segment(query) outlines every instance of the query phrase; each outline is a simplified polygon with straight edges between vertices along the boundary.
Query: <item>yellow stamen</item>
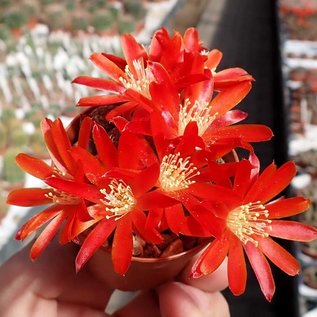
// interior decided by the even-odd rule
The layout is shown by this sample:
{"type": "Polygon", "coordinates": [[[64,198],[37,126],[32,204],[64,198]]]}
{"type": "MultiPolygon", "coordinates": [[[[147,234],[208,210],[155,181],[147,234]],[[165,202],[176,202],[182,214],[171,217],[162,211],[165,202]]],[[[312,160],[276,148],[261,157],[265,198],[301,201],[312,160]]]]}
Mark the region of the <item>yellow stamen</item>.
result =
{"type": "Polygon", "coordinates": [[[180,157],[180,153],[175,154],[171,154],[164,156],[162,162],[160,166],[160,175],[159,180],[160,186],[163,190],[167,192],[171,192],[188,188],[192,184],[196,182],[191,179],[195,176],[199,175],[200,173],[195,165],[189,161],[190,158],[188,157],[184,159],[180,157]]]}
{"type": "Polygon", "coordinates": [[[153,76],[150,70],[149,69],[144,67],[144,63],[143,59],[133,60],[133,65],[136,72],[136,78],[128,65],[125,66],[125,70],[126,78],[120,77],[119,80],[127,89],[132,89],[136,91],[146,97],[150,99],[151,97],[149,90],[149,86],[152,80],[153,80],[153,76]]]}
{"type": "Polygon", "coordinates": [[[231,211],[228,215],[226,222],[229,229],[239,238],[241,242],[245,244],[251,242],[256,246],[258,246],[258,241],[256,240],[256,236],[264,237],[268,237],[270,235],[266,232],[270,228],[269,224],[272,222],[269,218],[268,220],[269,214],[268,210],[266,210],[264,205],[259,201],[243,205],[231,211]]]}
{"type": "Polygon", "coordinates": [[[210,111],[211,109],[208,102],[199,102],[197,99],[192,106],[190,99],[185,99],[184,105],[180,105],[179,117],[178,126],[178,135],[183,135],[186,127],[190,122],[196,122],[198,127],[198,132],[199,136],[203,135],[211,124],[215,119],[218,113],[213,114],[215,115],[210,115],[210,111]]]}
{"type": "Polygon", "coordinates": [[[106,189],[101,189],[100,192],[105,195],[105,199],[100,201],[107,206],[105,209],[114,215],[106,216],[107,220],[108,219],[114,216],[116,221],[120,219],[132,210],[136,203],[131,187],[122,180],[113,179],[109,184],[110,192],[108,193],[106,189]]]}

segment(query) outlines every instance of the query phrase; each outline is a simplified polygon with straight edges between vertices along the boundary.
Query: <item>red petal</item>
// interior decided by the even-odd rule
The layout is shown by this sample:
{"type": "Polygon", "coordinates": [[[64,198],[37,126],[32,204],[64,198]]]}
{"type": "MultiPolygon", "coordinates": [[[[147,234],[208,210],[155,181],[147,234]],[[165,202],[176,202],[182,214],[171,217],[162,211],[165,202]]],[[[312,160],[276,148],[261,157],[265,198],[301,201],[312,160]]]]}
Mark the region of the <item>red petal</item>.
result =
{"type": "Polygon", "coordinates": [[[243,249],[241,243],[235,236],[232,240],[228,256],[228,273],[229,287],[234,295],[241,295],[245,290],[247,278],[247,273],[246,266],[243,249]]]}
{"type": "Polygon", "coordinates": [[[181,102],[178,95],[176,91],[169,89],[167,85],[165,84],[152,83],[150,87],[150,92],[157,109],[165,114],[165,112],[168,113],[168,116],[164,115],[163,117],[167,124],[171,124],[176,129],[178,120],[179,106],[181,102]],[[162,91],[168,92],[163,94],[162,91]]]}
{"type": "Polygon", "coordinates": [[[36,240],[32,247],[30,251],[30,255],[33,260],[37,258],[44,250],[49,244],[52,240],[56,234],[65,218],[66,215],[63,212],[58,215],[49,223],[36,240]]]}
{"type": "Polygon", "coordinates": [[[24,240],[30,234],[34,232],[43,225],[52,219],[59,213],[61,212],[62,208],[62,206],[56,205],[54,205],[42,211],[38,214],[35,215],[24,224],[19,230],[16,235],[16,239],[19,240],[24,240]]]}
{"type": "Polygon", "coordinates": [[[77,106],[111,106],[114,104],[123,102],[129,100],[123,95],[99,95],[95,96],[87,97],[82,98],[78,101],[77,106]]]}
{"type": "Polygon", "coordinates": [[[241,82],[251,82],[255,79],[244,70],[240,68],[230,68],[219,72],[215,74],[214,79],[215,77],[215,90],[224,90],[236,85],[241,82]]]}
{"type": "Polygon", "coordinates": [[[192,268],[192,278],[198,278],[203,275],[207,275],[213,272],[218,268],[225,258],[228,253],[229,247],[228,240],[224,239],[220,240],[217,239],[213,241],[201,255],[195,263],[192,268]]]}
{"type": "Polygon", "coordinates": [[[293,197],[291,198],[283,199],[275,201],[266,205],[266,209],[269,211],[269,215],[270,219],[275,219],[293,216],[303,212],[307,210],[308,209],[310,205],[310,201],[307,199],[303,197],[293,197]]]}
{"type": "Polygon", "coordinates": [[[108,134],[104,129],[103,127],[96,123],[93,129],[93,135],[94,141],[98,154],[99,158],[106,167],[108,169],[118,165],[118,161],[117,150],[113,143],[108,134]]]}
{"type": "Polygon", "coordinates": [[[216,200],[220,198],[220,199],[224,199],[227,205],[237,204],[241,199],[238,195],[233,192],[232,189],[227,187],[210,184],[202,183],[198,183],[198,182],[193,184],[189,187],[187,191],[191,193],[193,195],[199,197],[203,199],[216,200]]]}
{"type": "Polygon", "coordinates": [[[72,81],[72,83],[84,85],[95,89],[105,90],[106,91],[122,93],[125,90],[123,86],[111,80],[107,80],[102,78],[97,78],[86,76],[79,76],[72,81]]]}
{"type": "Polygon", "coordinates": [[[247,94],[248,94],[252,87],[251,83],[249,82],[243,82],[218,93],[218,94],[211,102],[209,106],[211,110],[209,115],[213,115],[217,113],[218,117],[224,114],[228,111],[230,110],[237,105],[240,101],[244,99],[247,94]]]}
{"type": "Polygon", "coordinates": [[[102,219],[96,226],[89,234],[83,243],[77,255],[76,260],[76,271],[78,272],[86,263],[98,249],[102,246],[114,229],[117,223],[114,219],[102,219]]]}
{"type": "Polygon", "coordinates": [[[92,202],[99,203],[103,196],[98,188],[92,185],[84,183],[79,183],[71,181],[67,181],[63,179],[61,179],[54,177],[52,177],[45,180],[46,184],[47,184],[52,187],[69,194],[77,196],[88,200],[92,202]]]}
{"type": "Polygon", "coordinates": [[[148,192],[140,197],[138,201],[138,205],[144,210],[146,210],[154,208],[163,208],[168,207],[178,202],[173,198],[168,196],[162,192],[158,191],[160,190],[156,190],[154,191],[148,192]]]}
{"type": "Polygon", "coordinates": [[[124,275],[127,271],[131,263],[133,243],[132,238],[132,225],[131,220],[128,216],[124,216],[124,217],[117,221],[117,227],[114,236],[112,247],[112,259],[114,267],[114,271],[120,275],[124,275]]]}
{"type": "Polygon", "coordinates": [[[50,198],[46,197],[47,194],[52,191],[51,189],[35,188],[24,188],[20,189],[14,190],[10,192],[7,198],[7,203],[9,204],[26,207],[33,206],[46,205],[44,204],[52,203],[52,200],[50,198]]]}
{"type": "Polygon", "coordinates": [[[211,125],[210,131],[206,131],[204,137],[209,138],[215,139],[232,138],[239,138],[247,142],[257,142],[270,140],[273,136],[272,130],[268,127],[264,125],[254,124],[247,124],[243,125],[226,126],[222,128],[216,129],[214,133],[211,125]]]}
{"type": "Polygon", "coordinates": [[[45,139],[45,141],[50,152],[51,157],[53,161],[56,166],[60,171],[65,172],[72,175],[76,175],[78,168],[69,152],[72,145],[65,129],[61,120],[59,118],[51,123],[51,127],[48,131],[43,131],[45,139]]]}
{"type": "Polygon", "coordinates": [[[286,273],[293,276],[299,273],[300,267],[300,265],[298,261],[288,252],[278,244],[276,242],[269,238],[259,238],[261,239],[257,239],[259,243],[259,249],[277,266],[286,273]]]}
{"type": "Polygon", "coordinates": [[[162,237],[156,229],[157,226],[150,222],[155,219],[148,218],[154,214],[150,212],[149,217],[147,218],[142,210],[138,209],[136,209],[132,211],[130,215],[132,219],[134,225],[137,232],[145,241],[158,244],[163,242],[163,238],[162,237]]]}
{"type": "Polygon", "coordinates": [[[128,113],[134,110],[138,105],[138,103],[134,101],[128,101],[123,104],[110,110],[108,114],[106,115],[106,119],[109,121],[118,116],[121,115],[128,113]]]}
{"type": "Polygon", "coordinates": [[[314,241],[317,237],[317,229],[311,226],[301,223],[295,221],[273,220],[270,226],[271,230],[267,232],[271,235],[271,236],[289,240],[304,242],[314,241]]]}
{"type": "Polygon", "coordinates": [[[208,208],[208,209],[201,205],[194,205],[196,206],[187,207],[187,208],[189,212],[198,223],[208,231],[209,231],[210,235],[208,236],[220,237],[223,231],[224,227],[223,221],[216,217],[212,209],[208,208]]]}
{"type": "Polygon", "coordinates": [[[41,179],[54,175],[54,171],[51,166],[50,166],[41,160],[38,159],[29,155],[22,153],[21,153],[17,155],[16,160],[17,164],[25,171],[35,177],[41,179]]]}
{"type": "Polygon", "coordinates": [[[201,40],[200,42],[198,31],[193,27],[191,27],[186,30],[184,34],[184,43],[185,49],[190,51],[193,52],[199,52],[201,48],[201,40]]]}
{"type": "Polygon", "coordinates": [[[272,162],[262,173],[255,181],[250,189],[247,193],[244,200],[246,202],[253,202],[258,200],[259,193],[263,190],[263,188],[267,186],[272,178],[276,171],[276,165],[272,162]]]}
{"type": "Polygon", "coordinates": [[[100,177],[105,174],[108,170],[98,159],[98,158],[89,153],[88,151],[78,146],[73,148],[71,152],[74,158],[81,162],[84,172],[89,180],[94,183],[96,178],[100,177]]]}
{"type": "Polygon", "coordinates": [[[124,72],[112,61],[104,55],[100,53],[93,53],[90,57],[91,61],[102,71],[104,72],[110,77],[115,80],[119,80],[120,76],[124,78],[126,76],[124,72]]]}
{"type": "Polygon", "coordinates": [[[90,138],[92,126],[93,121],[91,120],[93,119],[87,116],[81,121],[80,126],[80,127],[78,139],[78,146],[79,146],[85,149],[88,149],[90,138]]]}
{"type": "Polygon", "coordinates": [[[251,184],[251,177],[250,179],[251,171],[252,167],[249,161],[245,160],[241,160],[238,164],[239,164],[234,180],[234,189],[233,187],[234,192],[243,197],[249,188],[251,184]]]}
{"type": "Polygon", "coordinates": [[[127,64],[125,59],[116,55],[111,54],[107,53],[104,53],[103,51],[102,55],[103,55],[118,66],[118,67],[124,71],[125,67],[127,64]]]}
{"type": "Polygon", "coordinates": [[[136,61],[141,59],[143,60],[147,60],[147,54],[143,46],[137,42],[135,38],[131,35],[129,34],[125,34],[121,36],[121,41],[123,53],[129,66],[130,71],[132,71],[136,79],[137,77],[137,73],[136,73],[134,68],[133,61],[136,61]]]}
{"type": "Polygon", "coordinates": [[[42,120],[41,126],[45,141],[51,157],[54,163],[59,170],[63,172],[70,173],[73,175],[76,173],[76,167],[69,153],[71,146],[69,138],[66,132],[60,119],[59,118],[52,122],[51,120],[47,119],[42,120]]]}
{"type": "Polygon", "coordinates": [[[208,54],[208,59],[206,63],[205,63],[208,68],[212,70],[216,68],[219,64],[223,56],[223,53],[220,51],[216,49],[212,49],[208,54]]]}
{"type": "Polygon", "coordinates": [[[296,174],[296,167],[294,163],[295,162],[289,161],[284,164],[277,170],[269,181],[265,184],[263,189],[258,194],[255,200],[259,200],[263,203],[267,203],[266,202],[273,198],[288,186],[296,174]]]}
{"type": "Polygon", "coordinates": [[[150,145],[144,138],[128,132],[123,132],[121,135],[118,147],[119,165],[120,167],[128,169],[142,169],[150,166],[157,162],[157,159],[150,145]],[[133,153],[133,155],[130,154],[133,153]]]}
{"type": "Polygon", "coordinates": [[[269,264],[262,252],[249,241],[244,247],[253,270],[255,274],[260,285],[260,287],[266,299],[270,302],[275,292],[275,285],[271,269],[269,264]]]}
{"type": "Polygon", "coordinates": [[[183,228],[186,223],[183,206],[180,203],[173,206],[165,208],[165,215],[168,225],[172,232],[176,233],[174,234],[178,234],[181,232],[181,228],[183,228]]]}
{"type": "Polygon", "coordinates": [[[143,170],[131,180],[130,185],[134,194],[135,197],[138,197],[146,192],[150,191],[155,185],[157,182],[159,176],[160,170],[159,165],[157,164],[153,164],[153,165],[143,170]]]}
{"type": "Polygon", "coordinates": [[[73,206],[64,206],[64,210],[67,214],[67,220],[60,234],[60,243],[63,244],[67,243],[73,240],[80,234],[92,226],[102,218],[98,217],[100,218],[91,219],[84,204],[76,205],[76,209],[73,208],[73,206]]]}

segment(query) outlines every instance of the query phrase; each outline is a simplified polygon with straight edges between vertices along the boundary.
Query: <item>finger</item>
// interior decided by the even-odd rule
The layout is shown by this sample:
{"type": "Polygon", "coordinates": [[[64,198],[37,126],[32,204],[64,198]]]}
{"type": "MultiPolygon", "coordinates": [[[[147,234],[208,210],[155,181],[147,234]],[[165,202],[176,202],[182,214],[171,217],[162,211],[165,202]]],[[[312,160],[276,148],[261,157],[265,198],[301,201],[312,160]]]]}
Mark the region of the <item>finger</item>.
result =
{"type": "Polygon", "coordinates": [[[194,278],[190,277],[191,269],[193,265],[196,260],[194,257],[182,272],[179,277],[179,280],[184,283],[195,287],[207,292],[211,293],[224,290],[228,286],[227,269],[227,260],[226,258],[216,271],[211,274],[198,278],[194,278]]]}
{"type": "MultiPolygon", "coordinates": [[[[33,261],[29,257],[30,246],[26,247],[11,258],[1,269],[7,270],[5,275],[8,282],[14,278],[17,291],[22,289],[26,292],[30,292],[43,299],[51,300],[56,299],[64,303],[69,302],[73,304],[84,305],[93,309],[104,309],[111,295],[113,290],[109,289],[105,284],[90,274],[90,272],[85,268],[76,275],[74,262],[77,251],[77,246],[71,243],[63,246],[59,245],[57,241],[53,241],[47,248],[40,257],[33,261]]],[[[11,293],[15,292],[12,288],[11,293]]]]}
{"type": "Polygon", "coordinates": [[[226,301],[220,292],[212,293],[207,293],[192,286],[183,284],[178,282],[171,282],[159,287],[157,291],[159,296],[159,300],[161,309],[161,317],[181,317],[185,316],[198,317],[229,317],[230,315],[228,305],[226,301]]]}
{"type": "Polygon", "coordinates": [[[158,300],[157,297],[156,292],[152,291],[145,291],[136,297],[129,303],[119,310],[113,314],[113,317],[131,317],[142,316],[161,317],[158,300]]]}

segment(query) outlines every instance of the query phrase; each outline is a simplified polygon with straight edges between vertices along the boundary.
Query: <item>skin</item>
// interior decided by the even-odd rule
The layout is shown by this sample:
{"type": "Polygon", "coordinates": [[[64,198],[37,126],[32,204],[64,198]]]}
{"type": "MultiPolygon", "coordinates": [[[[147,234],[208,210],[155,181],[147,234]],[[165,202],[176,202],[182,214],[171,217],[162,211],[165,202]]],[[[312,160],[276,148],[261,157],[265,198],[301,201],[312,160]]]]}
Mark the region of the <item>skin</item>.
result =
{"type": "MultiPolygon", "coordinates": [[[[103,317],[110,316],[104,312],[113,290],[107,287],[90,272],[88,266],[84,267],[77,275],[74,269],[74,261],[77,250],[75,246],[71,244],[61,247],[56,243],[52,243],[42,255],[34,263],[30,260],[28,247],[20,251],[0,267],[0,317],[18,317],[22,316],[39,317],[103,317]]],[[[111,316],[116,317],[137,317],[141,316],[164,317],[181,317],[185,316],[198,317],[230,317],[227,301],[220,293],[227,285],[225,262],[216,272],[208,276],[195,280],[188,278],[191,262],[180,276],[178,281],[170,282],[150,291],[144,291],[125,306],[111,316]]]]}

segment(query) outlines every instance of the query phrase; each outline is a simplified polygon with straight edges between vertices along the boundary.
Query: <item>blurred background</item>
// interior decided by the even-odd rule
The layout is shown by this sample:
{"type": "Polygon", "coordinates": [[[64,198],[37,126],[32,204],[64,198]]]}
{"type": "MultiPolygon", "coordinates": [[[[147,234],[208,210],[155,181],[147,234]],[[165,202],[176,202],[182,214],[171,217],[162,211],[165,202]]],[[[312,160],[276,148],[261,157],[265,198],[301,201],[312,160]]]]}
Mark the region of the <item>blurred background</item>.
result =
{"type": "MultiPolygon", "coordinates": [[[[103,76],[88,60],[91,53],[97,51],[120,54],[120,34],[131,33],[144,45],[148,44],[154,31],[163,25],[170,31],[176,30],[182,33],[187,27],[196,26],[206,47],[220,49],[225,55],[218,69],[240,66],[256,78],[252,92],[239,107],[250,114],[246,122],[262,123],[271,127],[275,134],[273,141],[255,146],[264,167],[274,160],[279,165],[289,159],[294,160],[298,167],[298,174],[289,190],[294,194],[304,195],[312,200],[311,209],[299,220],[317,226],[317,0],[120,0],[66,0],[62,1],[44,0],[0,0],[0,264],[22,245],[12,240],[19,224],[35,211],[25,208],[9,207],[5,202],[7,193],[14,188],[34,185],[35,180],[25,175],[16,165],[14,159],[17,153],[26,152],[46,159],[46,151],[39,126],[40,121],[45,117],[55,118],[61,116],[66,123],[79,112],[74,105],[81,97],[93,94],[84,86],[70,84],[72,79],[79,75],[103,76]]],[[[237,298],[225,292],[230,304],[232,317],[270,316],[317,317],[317,242],[309,244],[290,244],[285,246],[298,257],[304,269],[298,278],[290,278],[276,270],[273,271],[279,288],[272,304],[266,303],[251,272],[247,294],[237,298]]]]}

